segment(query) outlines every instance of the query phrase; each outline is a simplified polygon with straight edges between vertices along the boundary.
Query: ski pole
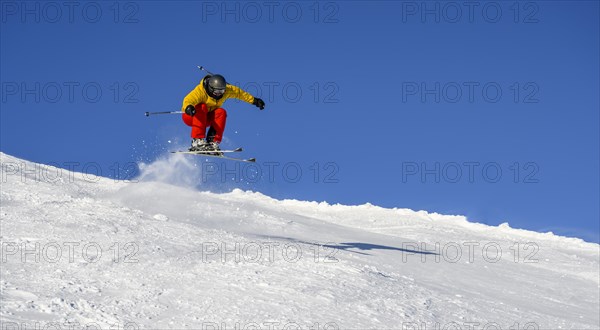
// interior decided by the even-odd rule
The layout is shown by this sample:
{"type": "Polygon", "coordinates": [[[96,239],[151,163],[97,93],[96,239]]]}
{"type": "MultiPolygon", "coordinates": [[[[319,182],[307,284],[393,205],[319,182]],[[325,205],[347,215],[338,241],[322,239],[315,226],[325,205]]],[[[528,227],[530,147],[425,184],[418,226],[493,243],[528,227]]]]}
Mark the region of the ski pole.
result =
{"type": "Polygon", "coordinates": [[[167,111],[165,112],[145,112],[145,116],[147,117],[151,115],[164,114],[180,114],[183,112],[179,111],[167,111]]]}
{"type": "Polygon", "coordinates": [[[202,66],[197,66],[200,70],[205,71],[209,74],[212,75],[214,74],[212,73],[206,69],[202,66]]]}

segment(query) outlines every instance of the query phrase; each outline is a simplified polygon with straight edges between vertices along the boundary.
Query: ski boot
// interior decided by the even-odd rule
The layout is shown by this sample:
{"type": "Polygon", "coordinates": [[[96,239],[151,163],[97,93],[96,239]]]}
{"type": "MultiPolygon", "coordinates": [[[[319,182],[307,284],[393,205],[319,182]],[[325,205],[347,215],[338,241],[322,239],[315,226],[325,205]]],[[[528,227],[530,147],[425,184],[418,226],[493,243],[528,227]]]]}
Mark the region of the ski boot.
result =
{"type": "Polygon", "coordinates": [[[223,156],[223,153],[221,152],[220,151],[219,143],[215,141],[212,141],[207,143],[208,145],[208,150],[206,151],[214,151],[208,154],[218,156],[223,156]]]}
{"type": "Polygon", "coordinates": [[[190,146],[189,151],[208,151],[212,150],[211,145],[205,138],[194,138],[192,141],[191,148],[190,146]]]}

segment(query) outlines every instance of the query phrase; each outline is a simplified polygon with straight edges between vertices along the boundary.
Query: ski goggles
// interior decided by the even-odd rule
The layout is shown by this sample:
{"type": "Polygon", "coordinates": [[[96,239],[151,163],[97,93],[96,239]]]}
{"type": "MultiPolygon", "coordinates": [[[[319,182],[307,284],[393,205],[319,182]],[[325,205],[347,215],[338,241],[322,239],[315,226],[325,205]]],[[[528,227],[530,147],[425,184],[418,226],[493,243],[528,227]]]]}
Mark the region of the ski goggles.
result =
{"type": "Polygon", "coordinates": [[[212,94],[216,96],[220,96],[224,94],[225,90],[226,89],[216,89],[211,87],[212,94]]]}

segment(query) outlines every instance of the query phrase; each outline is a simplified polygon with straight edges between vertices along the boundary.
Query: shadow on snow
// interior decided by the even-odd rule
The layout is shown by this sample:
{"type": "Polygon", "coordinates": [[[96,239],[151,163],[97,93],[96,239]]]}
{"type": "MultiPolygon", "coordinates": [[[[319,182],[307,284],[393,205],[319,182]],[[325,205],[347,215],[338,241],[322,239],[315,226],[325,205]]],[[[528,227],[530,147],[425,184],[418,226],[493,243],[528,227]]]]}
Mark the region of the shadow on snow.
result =
{"type": "Polygon", "coordinates": [[[433,255],[437,255],[439,254],[429,251],[425,251],[413,249],[402,248],[390,246],[358,242],[343,242],[339,243],[329,242],[323,244],[316,242],[310,242],[287,237],[278,236],[256,235],[262,238],[279,239],[293,242],[299,244],[303,244],[336,249],[347,251],[353,253],[364,255],[372,255],[368,253],[356,251],[357,250],[363,251],[376,250],[389,250],[415,254],[433,255]]]}

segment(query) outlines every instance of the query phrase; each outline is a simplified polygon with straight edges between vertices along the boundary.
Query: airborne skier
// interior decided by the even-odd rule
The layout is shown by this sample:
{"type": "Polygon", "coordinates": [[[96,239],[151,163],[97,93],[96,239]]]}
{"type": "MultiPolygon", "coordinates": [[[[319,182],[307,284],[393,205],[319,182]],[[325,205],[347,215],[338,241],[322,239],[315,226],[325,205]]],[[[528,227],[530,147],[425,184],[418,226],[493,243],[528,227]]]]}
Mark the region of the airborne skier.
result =
{"type": "Polygon", "coordinates": [[[219,74],[207,74],[200,82],[183,100],[182,111],[182,118],[185,124],[191,127],[192,144],[189,151],[210,151],[217,155],[221,154],[219,146],[222,139],[225,128],[227,114],[226,110],[222,108],[223,103],[230,98],[236,98],[252,104],[263,110],[266,105],[262,99],[255,97],[238,87],[226,83],[225,78],[219,74]],[[209,126],[208,136],[206,130],[209,126]]]}

